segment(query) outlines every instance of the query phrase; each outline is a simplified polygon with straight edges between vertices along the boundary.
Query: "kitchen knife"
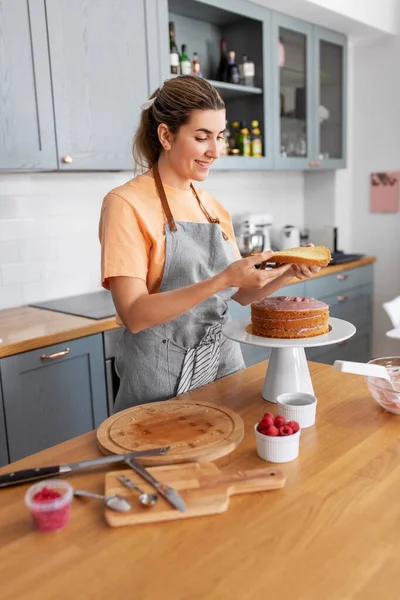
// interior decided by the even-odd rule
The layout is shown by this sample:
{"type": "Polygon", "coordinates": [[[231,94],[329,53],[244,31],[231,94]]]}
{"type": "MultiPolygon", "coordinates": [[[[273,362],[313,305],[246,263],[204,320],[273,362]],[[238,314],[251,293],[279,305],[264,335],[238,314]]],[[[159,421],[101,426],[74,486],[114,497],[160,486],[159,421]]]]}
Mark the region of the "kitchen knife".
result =
{"type": "Polygon", "coordinates": [[[130,467],[149,483],[175,508],[183,512],[186,511],[186,506],[180,494],[172,487],[162,483],[153,477],[149,471],[134,458],[125,459],[126,464],[130,467]]]}
{"type": "Polygon", "coordinates": [[[53,466],[25,469],[1,475],[0,476],[0,487],[7,487],[16,484],[39,479],[46,477],[52,477],[57,475],[91,467],[116,463],[124,461],[131,458],[164,455],[170,450],[170,446],[166,447],[154,448],[143,451],[139,451],[118,455],[114,455],[73,463],[53,466]]]}

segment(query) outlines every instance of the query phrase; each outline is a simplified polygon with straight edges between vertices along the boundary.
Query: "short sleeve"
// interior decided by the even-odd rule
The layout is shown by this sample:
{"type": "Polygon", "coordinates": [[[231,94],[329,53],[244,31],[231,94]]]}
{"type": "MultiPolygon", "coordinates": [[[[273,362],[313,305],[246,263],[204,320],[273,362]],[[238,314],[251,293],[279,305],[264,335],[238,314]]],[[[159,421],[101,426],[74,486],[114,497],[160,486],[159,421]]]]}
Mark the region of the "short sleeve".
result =
{"type": "Polygon", "coordinates": [[[146,283],[149,261],[150,245],[141,229],[134,209],[126,199],[114,193],[110,193],[103,199],[99,227],[99,236],[101,247],[101,270],[102,286],[109,290],[108,277],[124,276],[143,279],[146,283]]]}

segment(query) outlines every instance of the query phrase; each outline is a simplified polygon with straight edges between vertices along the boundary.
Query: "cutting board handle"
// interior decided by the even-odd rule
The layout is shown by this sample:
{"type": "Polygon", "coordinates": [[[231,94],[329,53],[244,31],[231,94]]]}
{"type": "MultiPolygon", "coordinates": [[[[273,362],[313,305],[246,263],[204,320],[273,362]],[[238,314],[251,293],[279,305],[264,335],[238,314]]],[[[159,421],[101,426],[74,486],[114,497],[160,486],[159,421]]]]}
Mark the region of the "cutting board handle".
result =
{"type": "Polygon", "coordinates": [[[202,481],[201,487],[222,487],[227,488],[230,495],[277,489],[284,487],[286,480],[286,476],[280,471],[274,468],[263,468],[244,471],[239,471],[235,473],[230,473],[207,477],[203,483],[202,481]]]}

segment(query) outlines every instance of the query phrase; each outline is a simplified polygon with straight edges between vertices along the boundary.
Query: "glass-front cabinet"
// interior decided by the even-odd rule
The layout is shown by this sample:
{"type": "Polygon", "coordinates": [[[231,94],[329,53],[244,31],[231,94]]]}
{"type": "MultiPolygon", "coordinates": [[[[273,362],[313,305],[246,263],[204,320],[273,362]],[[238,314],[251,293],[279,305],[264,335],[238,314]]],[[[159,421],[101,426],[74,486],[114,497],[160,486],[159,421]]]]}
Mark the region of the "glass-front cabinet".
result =
{"type": "Polygon", "coordinates": [[[273,13],[272,19],[273,57],[273,81],[274,95],[273,108],[274,112],[273,121],[273,142],[274,164],[275,168],[292,169],[308,169],[313,159],[313,119],[312,86],[312,26],[308,24],[278,13],[273,13]]]}
{"type": "Polygon", "coordinates": [[[347,69],[347,45],[346,38],[334,32],[317,27],[315,27],[314,41],[315,71],[317,83],[315,93],[315,103],[318,122],[316,133],[316,147],[315,158],[316,166],[320,168],[340,168],[346,166],[346,91],[347,69]]]}

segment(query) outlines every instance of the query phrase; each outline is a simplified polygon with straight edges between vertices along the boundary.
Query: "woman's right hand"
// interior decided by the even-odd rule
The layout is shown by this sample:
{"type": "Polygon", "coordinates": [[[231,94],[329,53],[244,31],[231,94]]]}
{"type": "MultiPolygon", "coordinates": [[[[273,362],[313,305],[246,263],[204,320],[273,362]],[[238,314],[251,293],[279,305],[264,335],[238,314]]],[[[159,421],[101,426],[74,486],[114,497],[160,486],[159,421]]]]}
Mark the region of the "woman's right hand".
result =
{"type": "Polygon", "coordinates": [[[268,250],[234,262],[221,273],[226,277],[227,287],[236,287],[241,288],[246,287],[260,289],[283,274],[291,268],[291,264],[287,264],[268,270],[255,268],[255,265],[268,260],[273,254],[272,250],[268,250]]]}

